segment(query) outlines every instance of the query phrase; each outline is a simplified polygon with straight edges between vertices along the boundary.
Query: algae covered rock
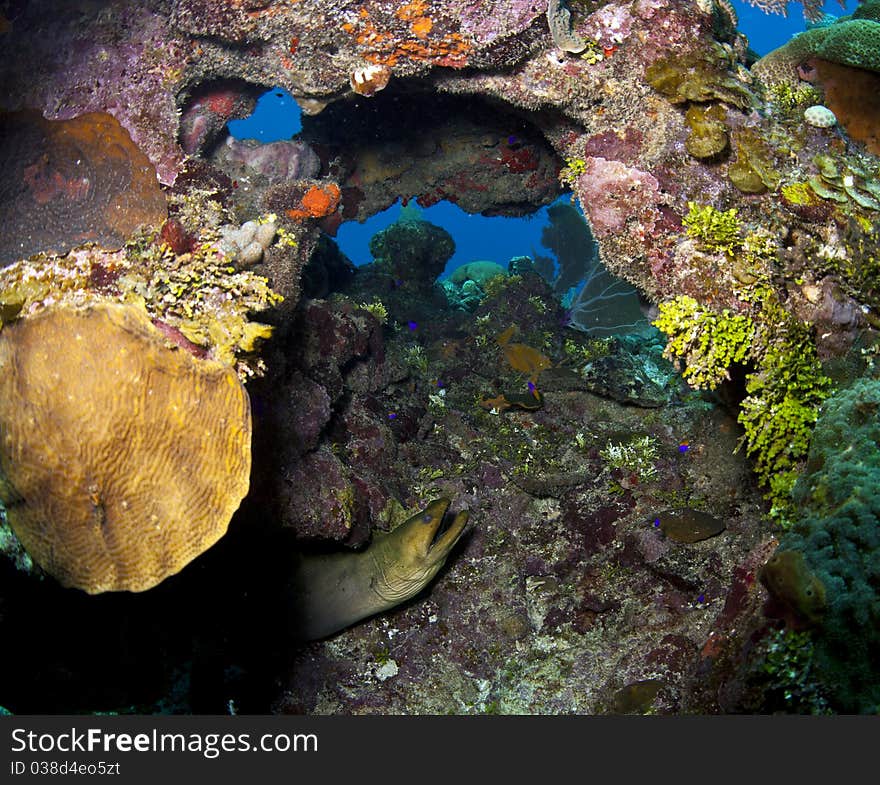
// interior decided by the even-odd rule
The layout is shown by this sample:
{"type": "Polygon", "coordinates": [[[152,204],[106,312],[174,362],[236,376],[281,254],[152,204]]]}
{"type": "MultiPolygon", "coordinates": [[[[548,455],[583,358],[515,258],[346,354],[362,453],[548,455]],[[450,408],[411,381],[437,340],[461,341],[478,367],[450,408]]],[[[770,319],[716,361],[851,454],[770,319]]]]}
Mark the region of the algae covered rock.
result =
{"type": "Polygon", "coordinates": [[[421,219],[403,218],[377,233],[371,238],[369,246],[371,252],[379,264],[390,271],[405,283],[425,285],[430,286],[443,271],[447,262],[454,255],[455,245],[450,234],[443,228],[421,219]]]}
{"type": "Polygon", "coordinates": [[[224,535],[230,519],[248,490],[251,458],[251,418],[249,398],[232,368],[168,347],[144,311],[133,306],[106,304],[85,308],[55,307],[3,327],[0,333],[0,495],[11,527],[35,562],[65,585],[93,593],[115,590],[143,591],[174,574],[224,535]]]}
{"type": "Polygon", "coordinates": [[[673,103],[719,101],[745,110],[755,100],[750,90],[736,75],[728,52],[718,44],[710,48],[689,53],[682,56],[678,54],[659,59],[646,69],[645,78],[651,86],[673,103]]]}
{"type": "Polygon", "coordinates": [[[719,104],[712,104],[706,107],[695,104],[689,107],[685,115],[685,122],[690,130],[690,134],[685,143],[686,150],[693,156],[700,159],[709,159],[725,151],[730,143],[725,123],[726,113],[723,107],[719,104]]]}

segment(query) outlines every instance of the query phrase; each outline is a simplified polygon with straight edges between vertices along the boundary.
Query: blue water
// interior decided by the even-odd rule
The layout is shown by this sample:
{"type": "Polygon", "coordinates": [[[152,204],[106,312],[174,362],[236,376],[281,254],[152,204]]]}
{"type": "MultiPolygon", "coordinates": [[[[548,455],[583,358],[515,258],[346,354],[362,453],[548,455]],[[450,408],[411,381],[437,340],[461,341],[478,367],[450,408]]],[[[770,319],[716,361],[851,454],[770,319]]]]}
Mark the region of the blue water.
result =
{"type": "MultiPolygon", "coordinates": [[[[514,256],[548,252],[540,243],[541,231],[547,223],[546,207],[527,218],[486,217],[468,214],[451,203],[442,202],[424,210],[424,219],[445,228],[455,239],[456,252],[447,266],[446,273],[461,265],[474,260],[492,260],[504,265],[514,256]]],[[[230,133],[237,138],[253,138],[265,143],[291,138],[301,130],[301,114],[293,97],[282,88],[274,88],[261,97],[251,118],[229,122],[230,133]]],[[[731,0],[739,18],[739,29],[748,37],[751,48],[762,55],[782,45],[795,34],[806,28],[801,6],[793,1],[787,16],[769,15],[741,0],[731,0]]],[[[358,266],[372,261],[368,245],[371,236],[398,218],[400,207],[398,203],[387,210],[372,217],[362,224],[347,222],[340,227],[336,239],[342,251],[358,266]]],[[[852,12],[858,4],[857,0],[846,0],[846,10],[835,0],[828,0],[824,8],[827,13],[837,16],[852,12]]]]}
{"type": "MultiPolygon", "coordinates": [[[[764,55],[784,44],[794,35],[805,30],[805,21],[802,11],[802,6],[795,2],[790,3],[788,15],[768,14],[742,0],[731,0],[739,20],[738,29],[748,37],[751,48],[759,54],[764,55]]],[[[846,0],[845,10],[837,0],[825,0],[824,12],[838,17],[853,12],[858,4],[858,0],[846,0]]]]}
{"type": "Polygon", "coordinates": [[[240,139],[256,139],[263,143],[285,140],[289,140],[302,129],[301,112],[294,98],[284,88],[274,88],[260,97],[251,116],[245,119],[229,121],[228,126],[231,136],[240,139]]]}

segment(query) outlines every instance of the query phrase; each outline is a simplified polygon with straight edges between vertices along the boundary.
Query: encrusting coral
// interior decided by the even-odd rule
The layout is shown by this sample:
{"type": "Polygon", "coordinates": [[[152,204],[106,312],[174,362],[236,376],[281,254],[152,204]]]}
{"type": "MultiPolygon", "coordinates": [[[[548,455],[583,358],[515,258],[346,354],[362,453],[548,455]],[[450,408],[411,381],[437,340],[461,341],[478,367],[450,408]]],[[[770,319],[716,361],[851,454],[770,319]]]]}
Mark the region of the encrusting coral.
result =
{"type": "MultiPolygon", "coordinates": [[[[141,304],[170,340],[236,368],[242,377],[252,376],[264,367],[255,353],[257,343],[271,334],[271,326],[252,320],[251,315],[280,303],[283,298],[271,289],[266,278],[230,265],[231,253],[223,253],[224,239],[207,240],[221,231],[206,225],[202,234],[186,241],[194,250],[177,254],[163,238],[167,234],[148,229],[134,234],[120,252],[87,246],[79,247],[62,256],[40,254],[0,269],[0,323],[20,315],[24,318],[58,302],[77,306],[107,301],[141,304]]],[[[276,226],[272,221],[256,226],[267,246],[269,232],[276,226]]],[[[290,237],[277,229],[276,244],[290,237]]],[[[266,251],[262,243],[258,243],[261,252],[266,251]]]]}
{"type": "Polygon", "coordinates": [[[248,395],[231,368],[169,347],[143,310],[131,305],[105,304],[85,308],[55,307],[3,327],[0,336],[0,493],[11,527],[34,560],[61,583],[93,594],[113,590],[144,591],[173,575],[220,538],[249,487],[251,456],[251,415],[248,395]]]}
{"type": "MultiPolygon", "coordinates": [[[[880,640],[880,492],[880,381],[864,377],[824,402],[814,433],[805,472],[795,485],[794,496],[802,515],[793,528],[780,539],[780,550],[776,557],[802,560],[808,574],[798,595],[809,599],[808,611],[819,607],[818,598],[823,601],[821,625],[815,632],[817,674],[845,711],[876,712],[880,699],[877,652],[880,640]],[[803,587],[813,586],[823,594],[820,598],[805,595],[803,587]]],[[[815,613],[809,621],[820,621],[815,613]]]]}
{"type": "Polygon", "coordinates": [[[34,111],[10,113],[0,116],[0,137],[4,138],[0,152],[0,167],[4,173],[0,186],[0,206],[3,212],[3,233],[0,239],[0,266],[40,251],[62,253],[87,241],[103,243],[109,248],[119,248],[140,224],[159,225],[166,217],[166,203],[152,164],[132,141],[128,133],[111,114],[94,111],[68,120],[47,120],[34,111]]]}

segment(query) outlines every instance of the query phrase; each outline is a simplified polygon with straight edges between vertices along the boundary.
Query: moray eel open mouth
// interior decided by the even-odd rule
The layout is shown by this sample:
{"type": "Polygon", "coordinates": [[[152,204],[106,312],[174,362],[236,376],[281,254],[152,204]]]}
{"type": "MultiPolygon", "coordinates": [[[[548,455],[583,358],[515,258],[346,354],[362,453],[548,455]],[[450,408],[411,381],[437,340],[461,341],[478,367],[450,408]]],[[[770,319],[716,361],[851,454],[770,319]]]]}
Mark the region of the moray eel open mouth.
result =
{"type": "MultiPolygon", "coordinates": [[[[444,534],[448,531],[456,531],[459,524],[460,514],[456,514],[450,513],[448,509],[449,503],[447,502],[446,508],[442,515],[440,523],[435,532],[431,542],[431,548],[439,544],[444,534]]],[[[465,511],[463,524],[460,531],[463,531],[463,527],[467,522],[467,514],[465,511]]]]}
{"type": "Polygon", "coordinates": [[[406,548],[411,548],[418,557],[425,560],[426,564],[433,564],[439,559],[441,565],[462,534],[469,519],[468,511],[461,511],[456,514],[449,513],[450,499],[441,498],[431,503],[424,510],[395,529],[388,537],[392,537],[400,531],[401,543],[406,543],[406,548]],[[424,528],[419,528],[413,523],[416,519],[420,520],[424,528]]]}

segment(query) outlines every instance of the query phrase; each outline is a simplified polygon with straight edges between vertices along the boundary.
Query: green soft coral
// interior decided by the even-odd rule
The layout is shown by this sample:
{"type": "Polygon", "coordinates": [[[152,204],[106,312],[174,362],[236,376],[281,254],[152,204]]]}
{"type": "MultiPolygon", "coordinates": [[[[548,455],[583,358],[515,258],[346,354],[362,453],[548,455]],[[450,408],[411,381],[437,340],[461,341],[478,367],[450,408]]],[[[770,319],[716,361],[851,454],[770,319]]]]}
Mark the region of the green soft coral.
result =
{"type": "Polygon", "coordinates": [[[735,363],[743,363],[747,360],[754,333],[754,325],[748,316],[736,315],[726,309],[719,314],[703,307],[694,299],[688,296],[682,296],[659,305],[659,316],[653,324],[670,337],[664,355],[669,360],[683,359],[685,363],[682,374],[692,387],[700,389],[713,389],[730,377],[729,370],[735,363]]]}
{"type": "Polygon", "coordinates": [[[831,381],[823,374],[809,325],[789,314],[768,282],[768,264],[776,256],[776,246],[768,234],[759,229],[745,234],[736,210],[720,211],[713,207],[690,202],[683,223],[688,237],[695,241],[700,251],[725,254],[731,265],[748,274],[748,281],[736,293],[746,312],[736,313],[727,308],[718,311],[685,295],[659,305],[659,316],[653,324],[669,336],[665,354],[669,360],[684,360],[683,377],[695,389],[713,389],[730,377],[730,369],[737,364],[748,367],[745,398],[740,405],[739,420],[745,430],[741,443],[752,459],[759,482],[765,487],[771,515],[785,525],[792,517],[791,491],[806,454],[821,403],[830,392],[831,381]]]}
{"type": "Polygon", "coordinates": [[[817,417],[819,406],[830,391],[830,381],[822,372],[808,326],[789,316],[772,293],[764,291],[757,304],[757,317],[732,313],[728,308],[717,314],[685,295],[659,306],[660,316],[653,324],[669,336],[666,352],[667,358],[684,360],[683,376],[693,388],[713,389],[729,377],[733,364],[748,364],[755,367],[746,377],[747,396],[741,404],[739,419],[744,428],[743,442],[748,455],[754,459],[755,471],[760,483],[767,488],[766,496],[771,503],[771,514],[784,522],[791,516],[791,491],[810,443],[811,431],[817,417]]]}
{"type": "Polygon", "coordinates": [[[736,208],[732,208],[726,211],[720,211],[710,205],[701,205],[689,200],[688,205],[688,214],[682,219],[687,235],[697,241],[703,249],[709,252],[723,252],[731,255],[742,243],[741,233],[742,227],[736,208]]]}
{"type": "Polygon", "coordinates": [[[790,511],[790,493],[801,467],[799,463],[807,454],[813,428],[821,405],[830,392],[831,380],[823,374],[808,325],[791,317],[774,296],[767,294],[762,303],[761,322],[752,351],[758,370],[748,375],[746,386],[747,396],[741,404],[739,419],[745,430],[744,441],[747,453],[755,459],[755,469],[760,482],[769,487],[774,507],[771,513],[785,517],[790,511]]]}

